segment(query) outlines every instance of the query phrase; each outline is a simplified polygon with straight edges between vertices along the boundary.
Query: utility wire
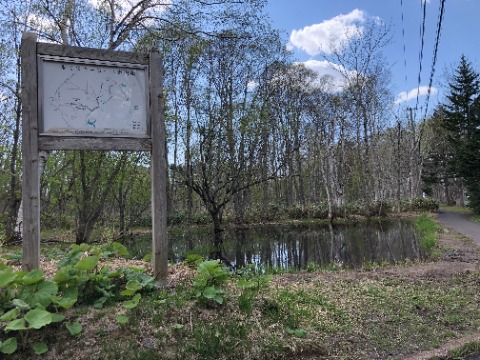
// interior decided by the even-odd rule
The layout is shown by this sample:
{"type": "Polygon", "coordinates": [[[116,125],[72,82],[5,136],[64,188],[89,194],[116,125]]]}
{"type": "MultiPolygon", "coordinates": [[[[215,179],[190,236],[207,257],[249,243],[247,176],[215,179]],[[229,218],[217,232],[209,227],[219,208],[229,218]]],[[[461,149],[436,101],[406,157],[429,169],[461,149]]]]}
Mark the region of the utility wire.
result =
{"type": "Polygon", "coordinates": [[[432,86],[436,63],[438,51],[438,47],[440,39],[442,23],[444,15],[445,7],[445,0],[441,0],[440,4],[439,15],[437,23],[436,37],[434,51],[433,55],[432,66],[430,76],[427,96],[426,101],[424,117],[428,116],[427,115],[432,86]]]}
{"type": "Polygon", "coordinates": [[[405,78],[405,85],[408,85],[407,68],[406,46],[405,35],[404,16],[404,11],[403,0],[400,0],[401,8],[401,15],[402,29],[403,49],[404,62],[405,78]]]}
{"type": "Polygon", "coordinates": [[[420,50],[419,59],[419,66],[418,83],[416,100],[415,113],[418,109],[419,99],[421,82],[422,64],[423,60],[424,38],[425,33],[426,13],[426,5],[427,1],[425,0],[420,0],[421,4],[423,8],[422,17],[422,23],[420,29],[421,46],[420,50]]]}

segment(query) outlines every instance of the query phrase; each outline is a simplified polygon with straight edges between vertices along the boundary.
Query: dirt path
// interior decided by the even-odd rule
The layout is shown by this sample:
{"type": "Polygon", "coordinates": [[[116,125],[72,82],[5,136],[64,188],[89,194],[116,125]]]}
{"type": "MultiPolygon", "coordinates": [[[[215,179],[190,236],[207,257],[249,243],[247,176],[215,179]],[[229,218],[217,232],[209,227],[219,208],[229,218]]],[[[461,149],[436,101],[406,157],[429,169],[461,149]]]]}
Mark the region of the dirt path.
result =
{"type": "MultiPolygon", "coordinates": [[[[457,265],[450,269],[454,268],[473,271],[478,269],[480,261],[480,224],[469,220],[468,215],[453,212],[442,209],[437,213],[437,218],[440,224],[451,231],[440,236],[440,245],[451,250],[444,255],[442,260],[435,264],[431,264],[436,271],[445,272],[448,266],[457,265]],[[464,235],[469,239],[461,241],[458,238],[457,233],[464,235]]],[[[480,333],[476,333],[449,342],[434,350],[424,351],[409,357],[403,360],[424,360],[448,358],[447,355],[449,351],[462,346],[471,341],[480,341],[480,333]]],[[[476,360],[480,359],[480,355],[465,358],[471,360],[476,360]]],[[[421,269],[417,266],[417,271],[421,269]]]]}
{"type": "Polygon", "coordinates": [[[476,244],[480,246],[480,224],[472,221],[468,219],[468,215],[456,213],[442,209],[438,213],[438,221],[443,225],[447,227],[472,239],[476,244]]]}

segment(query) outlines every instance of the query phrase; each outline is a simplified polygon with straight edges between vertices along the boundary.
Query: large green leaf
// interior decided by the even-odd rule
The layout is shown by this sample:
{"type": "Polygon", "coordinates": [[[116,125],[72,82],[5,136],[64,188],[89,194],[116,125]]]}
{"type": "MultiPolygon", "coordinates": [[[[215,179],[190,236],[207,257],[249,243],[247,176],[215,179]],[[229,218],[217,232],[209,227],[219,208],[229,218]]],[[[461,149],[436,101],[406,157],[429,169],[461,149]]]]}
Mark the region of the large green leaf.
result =
{"type": "Polygon", "coordinates": [[[10,267],[8,267],[1,271],[0,272],[0,288],[3,288],[7,286],[15,280],[16,275],[10,267]]]}
{"type": "Polygon", "coordinates": [[[24,284],[33,284],[38,283],[44,279],[44,274],[41,270],[37,269],[35,269],[31,271],[31,272],[24,276],[22,280],[24,284]]]}
{"type": "Polygon", "coordinates": [[[52,321],[52,314],[46,310],[40,309],[36,309],[30,310],[30,311],[26,313],[24,317],[25,319],[29,324],[29,328],[39,329],[46,325],[50,324],[52,321]]]}
{"type": "Polygon", "coordinates": [[[76,265],[73,267],[79,270],[89,271],[93,269],[97,266],[99,260],[99,256],[88,256],[78,261],[76,265]]]}
{"type": "Polygon", "coordinates": [[[63,288],[63,297],[57,297],[53,296],[52,299],[55,304],[62,307],[62,308],[67,309],[71,308],[77,301],[78,299],[78,289],[72,286],[67,288],[63,288]]]}
{"type": "Polygon", "coordinates": [[[36,355],[41,355],[48,351],[48,345],[42,342],[38,342],[40,343],[36,343],[33,345],[33,349],[36,355]]]}
{"type": "Polygon", "coordinates": [[[39,304],[45,308],[49,306],[52,302],[51,297],[58,292],[58,288],[57,284],[50,280],[46,281],[44,280],[36,284],[29,284],[24,286],[21,291],[18,297],[32,307],[35,307],[39,304]]]}
{"type": "Polygon", "coordinates": [[[24,301],[20,299],[13,299],[12,302],[12,304],[19,308],[20,310],[25,311],[30,310],[30,306],[24,301]]]}
{"type": "Polygon", "coordinates": [[[114,250],[117,255],[122,256],[124,257],[129,255],[128,249],[122,244],[121,244],[117,242],[113,242],[112,245],[114,250]]]}
{"type": "Polygon", "coordinates": [[[3,342],[0,346],[0,352],[4,354],[8,354],[9,355],[14,353],[17,349],[17,340],[15,337],[11,337],[3,342]]]}
{"type": "Polygon", "coordinates": [[[72,336],[75,336],[81,333],[82,329],[82,325],[78,322],[73,322],[75,323],[65,323],[65,325],[72,336]]]}
{"type": "Polygon", "coordinates": [[[124,302],[123,306],[127,309],[132,309],[136,307],[139,303],[140,297],[141,299],[141,294],[137,293],[132,299],[124,302]]]}
{"type": "Polygon", "coordinates": [[[142,286],[139,281],[135,280],[131,280],[126,283],[126,289],[133,290],[133,291],[137,291],[142,289],[142,286]]]}
{"type": "Polygon", "coordinates": [[[4,330],[7,331],[25,330],[29,329],[26,326],[24,317],[20,319],[18,319],[14,320],[7,324],[7,325],[4,330]]]}
{"type": "Polygon", "coordinates": [[[64,267],[59,269],[55,275],[54,276],[52,280],[58,284],[66,283],[70,281],[72,278],[69,273],[72,268],[71,266],[66,266],[64,267]]]}
{"type": "Polygon", "coordinates": [[[59,322],[63,321],[65,318],[65,316],[58,313],[52,313],[52,323],[59,322]]]}
{"type": "Polygon", "coordinates": [[[17,318],[20,313],[20,309],[17,307],[15,307],[4,314],[0,317],[0,321],[11,321],[17,318]]]}
{"type": "Polygon", "coordinates": [[[44,281],[38,284],[37,292],[33,294],[33,306],[39,304],[44,307],[48,307],[52,302],[52,296],[57,294],[58,290],[58,286],[55,282],[51,281],[44,281]]]}

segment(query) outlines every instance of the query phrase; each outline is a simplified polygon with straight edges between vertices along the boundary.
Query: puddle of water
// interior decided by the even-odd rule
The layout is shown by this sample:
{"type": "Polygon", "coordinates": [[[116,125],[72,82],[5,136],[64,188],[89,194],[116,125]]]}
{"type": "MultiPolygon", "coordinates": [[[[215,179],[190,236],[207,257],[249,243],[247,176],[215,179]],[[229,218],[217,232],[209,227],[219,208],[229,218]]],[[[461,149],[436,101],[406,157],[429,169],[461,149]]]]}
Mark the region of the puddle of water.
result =
{"type": "MultiPolygon", "coordinates": [[[[351,224],[334,225],[324,224],[274,225],[259,225],[243,228],[227,227],[223,235],[224,240],[220,250],[222,258],[232,266],[239,268],[252,263],[262,267],[285,270],[302,270],[312,266],[320,267],[339,266],[357,268],[367,263],[395,262],[400,261],[421,259],[423,255],[420,251],[413,223],[406,220],[394,219],[376,222],[362,222],[351,224]]],[[[170,229],[169,234],[170,261],[181,262],[188,253],[195,253],[207,257],[215,250],[212,246],[213,233],[209,227],[194,229],[170,229]]],[[[140,258],[151,251],[151,235],[125,239],[124,243],[135,257],[140,258]]]]}

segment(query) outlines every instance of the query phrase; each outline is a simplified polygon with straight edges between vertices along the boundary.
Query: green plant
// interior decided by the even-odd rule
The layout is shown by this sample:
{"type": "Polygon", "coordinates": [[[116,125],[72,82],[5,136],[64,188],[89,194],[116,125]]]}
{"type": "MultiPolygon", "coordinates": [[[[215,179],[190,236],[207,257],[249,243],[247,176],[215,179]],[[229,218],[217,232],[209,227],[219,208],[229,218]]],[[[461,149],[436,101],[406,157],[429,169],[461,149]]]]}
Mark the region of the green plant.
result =
{"type": "Polygon", "coordinates": [[[224,292],[220,287],[229,279],[229,274],[225,267],[221,264],[220,260],[209,260],[201,262],[198,266],[193,285],[194,289],[194,295],[202,305],[223,304],[224,299],[223,296],[224,292]]]}
{"type": "Polygon", "coordinates": [[[422,250],[427,254],[431,255],[433,251],[437,244],[437,232],[441,229],[437,224],[432,218],[425,214],[421,214],[420,216],[416,218],[414,224],[417,231],[419,235],[419,243],[422,250]]]}
{"type": "Polygon", "coordinates": [[[194,253],[189,253],[191,254],[187,254],[185,261],[186,264],[190,266],[198,266],[204,259],[201,255],[194,253]]]}
{"type": "MultiPolygon", "coordinates": [[[[155,282],[153,278],[136,269],[124,269],[112,270],[107,266],[100,266],[100,259],[115,255],[124,255],[126,250],[122,245],[113,243],[103,247],[91,247],[87,245],[74,246],[64,257],[60,263],[63,264],[51,280],[47,280],[41,270],[35,269],[30,272],[16,271],[11,267],[0,263],[0,324],[3,324],[3,332],[8,333],[13,332],[20,335],[23,344],[29,332],[43,328],[53,323],[63,322],[66,317],[59,312],[64,309],[68,309],[79,303],[93,303],[95,307],[101,307],[109,300],[125,300],[122,305],[127,309],[131,309],[137,306],[141,297],[139,291],[153,289],[155,282]]],[[[0,352],[6,354],[14,353],[17,348],[17,337],[11,337],[0,343],[0,352]]],[[[81,324],[77,322],[70,323],[66,321],[65,326],[72,336],[80,334],[82,330],[81,324]]],[[[37,354],[41,354],[49,350],[45,343],[36,343],[32,350],[37,354]]]]}

